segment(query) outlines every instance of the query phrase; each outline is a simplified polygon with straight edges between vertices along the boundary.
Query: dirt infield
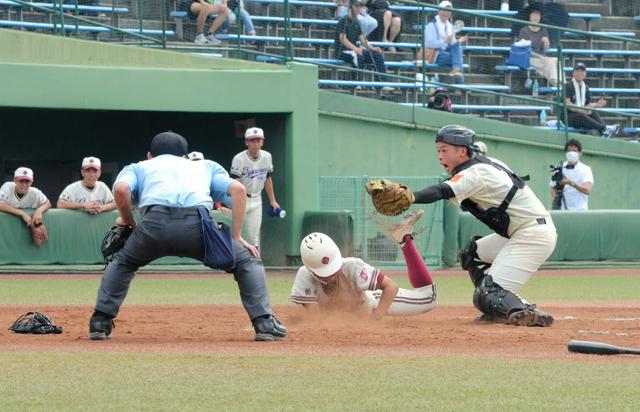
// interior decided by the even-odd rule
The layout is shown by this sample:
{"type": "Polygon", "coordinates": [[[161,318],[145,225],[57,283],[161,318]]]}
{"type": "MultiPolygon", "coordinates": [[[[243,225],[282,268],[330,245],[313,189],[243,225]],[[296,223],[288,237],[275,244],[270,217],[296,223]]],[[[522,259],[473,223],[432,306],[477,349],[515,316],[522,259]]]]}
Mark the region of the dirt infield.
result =
{"type": "MultiPolygon", "coordinates": [[[[572,339],[601,341],[624,346],[637,347],[640,340],[640,303],[584,303],[541,307],[555,315],[556,321],[550,328],[533,328],[481,323],[474,320],[478,312],[471,306],[443,306],[423,315],[412,317],[389,317],[377,322],[349,315],[320,319],[302,319],[300,307],[282,306],[275,308],[281,319],[291,329],[287,341],[273,343],[253,342],[253,331],[243,309],[238,305],[149,306],[124,305],[117,321],[112,341],[90,341],[86,335],[92,307],[64,306],[41,307],[41,311],[54,318],[57,324],[64,327],[63,335],[19,335],[2,328],[0,332],[0,351],[48,351],[81,352],[107,351],[128,352],[205,353],[243,355],[390,355],[416,356],[429,355],[474,355],[540,359],[623,360],[640,359],[633,355],[609,357],[573,354],[567,352],[567,342],[572,339]]],[[[0,312],[0,325],[9,325],[29,307],[2,306],[0,312]]]]}

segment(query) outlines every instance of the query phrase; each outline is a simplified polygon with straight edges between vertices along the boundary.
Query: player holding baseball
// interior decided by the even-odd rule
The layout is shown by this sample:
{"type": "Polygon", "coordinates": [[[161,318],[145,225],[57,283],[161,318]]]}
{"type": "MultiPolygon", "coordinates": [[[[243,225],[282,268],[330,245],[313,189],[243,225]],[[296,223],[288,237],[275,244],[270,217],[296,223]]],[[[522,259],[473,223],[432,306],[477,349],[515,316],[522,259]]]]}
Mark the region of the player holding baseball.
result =
{"type": "Polygon", "coordinates": [[[230,173],[231,177],[238,180],[245,186],[247,193],[246,213],[244,220],[247,234],[246,240],[259,249],[260,243],[260,232],[262,217],[262,200],[261,193],[264,187],[268,197],[270,205],[274,209],[280,208],[275,196],[271,175],[273,171],[272,157],[270,153],[261,149],[264,143],[264,133],[262,129],[257,127],[253,127],[246,130],[245,135],[245,144],[248,149],[238,154],[233,158],[230,173]]]}
{"type": "Polygon", "coordinates": [[[468,270],[475,289],[473,299],[474,306],[483,313],[479,320],[499,322],[522,326],[550,326],[553,322],[553,316],[540,310],[516,294],[519,290],[548,258],[555,248],[557,236],[555,227],[547,210],[524,181],[507,168],[482,156],[473,156],[475,131],[462,126],[452,125],[441,128],[437,133],[436,140],[439,161],[452,177],[442,183],[430,186],[413,194],[406,188],[398,189],[399,197],[409,199],[408,204],[415,203],[427,204],[446,199],[472,214],[496,232],[487,236],[472,238],[466,248],[458,252],[462,268],[468,270]]]}
{"type": "Polygon", "coordinates": [[[116,209],[116,204],[112,193],[105,183],[99,181],[101,174],[101,162],[99,158],[91,156],[83,159],[81,169],[82,179],[67,186],[60,195],[57,203],[57,207],[63,209],[82,209],[88,213],[95,215],[104,212],[110,211],[116,209]]]}
{"type": "Polygon", "coordinates": [[[390,277],[384,275],[381,270],[370,265],[360,259],[352,257],[343,258],[339,249],[330,237],[321,233],[313,233],[305,237],[301,243],[300,250],[304,266],[298,270],[291,292],[291,302],[303,305],[308,311],[342,311],[366,313],[376,320],[386,315],[413,315],[427,312],[436,306],[436,289],[430,274],[416,248],[412,238],[413,225],[425,212],[421,210],[409,214],[399,223],[391,227],[388,234],[401,245],[408,271],[408,277],[415,290],[400,289],[390,277]]]}

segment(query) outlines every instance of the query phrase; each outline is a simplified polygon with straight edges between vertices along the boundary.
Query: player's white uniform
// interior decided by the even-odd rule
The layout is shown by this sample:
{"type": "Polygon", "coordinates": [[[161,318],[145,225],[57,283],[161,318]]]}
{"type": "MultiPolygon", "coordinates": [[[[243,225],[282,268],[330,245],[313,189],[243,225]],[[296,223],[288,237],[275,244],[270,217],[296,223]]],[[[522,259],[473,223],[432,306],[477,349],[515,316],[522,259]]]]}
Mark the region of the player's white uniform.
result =
{"type": "Polygon", "coordinates": [[[65,201],[83,203],[96,202],[103,205],[115,201],[112,193],[106,184],[100,181],[96,182],[96,185],[92,190],[83,185],[82,181],[77,181],[67,186],[60,195],[59,199],[65,201]]]}
{"type": "MultiPolygon", "coordinates": [[[[319,304],[325,308],[346,311],[371,313],[378,305],[382,291],[377,288],[379,278],[383,275],[378,268],[373,267],[358,258],[349,257],[343,259],[343,275],[339,277],[336,287],[329,288],[316,280],[311,271],[303,266],[298,271],[291,292],[291,301],[300,304],[319,304]]],[[[436,307],[436,289],[434,284],[414,290],[400,289],[388,311],[388,315],[414,315],[426,312],[436,307]]]]}
{"type": "MultiPolygon", "coordinates": [[[[563,191],[566,208],[564,202],[561,206],[561,209],[567,210],[584,211],[588,210],[588,195],[581,192],[577,189],[567,184],[568,185],[564,185],[563,191]]],[[[567,168],[568,162],[564,161],[562,171],[564,176],[580,185],[587,183],[591,183],[593,186],[594,180],[591,168],[583,163],[579,161],[575,164],[573,168],[567,168]]],[[[550,182],[551,187],[555,186],[555,181],[550,182]]]]}
{"type": "Polygon", "coordinates": [[[248,151],[246,150],[233,157],[230,173],[232,177],[238,177],[238,180],[245,186],[247,193],[246,211],[243,225],[246,229],[247,236],[246,238],[247,242],[258,247],[260,243],[260,231],[262,216],[262,198],[261,194],[266,180],[273,172],[272,156],[268,151],[260,150],[259,158],[255,159],[251,158],[248,151]]]}
{"type": "MultiPolygon", "coordinates": [[[[476,241],[478,256],[482,261],[493,264],[487,273],[492,276],[493,280],[505,289],[516,293],[528,280],[535,271],[544,263],[554,250],[557,238],[556,230],[549,213],[530,188],[526,186],[517,190],[506,211],[510,218],[508,233],[509,239],[494,233],[476,241]]],[[[455,195],[450,201],[457,205],[467,198],[474,202],[483,210],[500,205],[513,185],[513,181],[507,173],[488,164],[477,163],[461,171],[445,182],[451,187],[455,195]]]]}
{"type": "Polygon", "coordinates": [[[0,189],[0,202],[5,203],[12,207],[20,209],[27,208],[38,208],[48,201],[47,197],[38,189],[33,187],[30,187],[27,193],[22,198],[18,198],[15,191],[15,182],[5,182],[0,189]]]}

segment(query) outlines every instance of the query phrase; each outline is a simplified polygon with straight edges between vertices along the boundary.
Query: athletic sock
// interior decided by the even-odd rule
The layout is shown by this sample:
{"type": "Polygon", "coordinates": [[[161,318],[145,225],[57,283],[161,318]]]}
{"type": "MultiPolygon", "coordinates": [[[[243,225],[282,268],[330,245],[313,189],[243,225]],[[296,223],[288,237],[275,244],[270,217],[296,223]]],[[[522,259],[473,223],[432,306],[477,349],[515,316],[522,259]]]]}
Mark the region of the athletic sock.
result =
{"type": "Polygon", "coordinates": [[[405,235],[403,244],[401,248],[404,256],[407,267],[409,280],[414,288],[418,288],[431,285],[433,282],[431,275],[415,246],[411,235],[405,235]]]}

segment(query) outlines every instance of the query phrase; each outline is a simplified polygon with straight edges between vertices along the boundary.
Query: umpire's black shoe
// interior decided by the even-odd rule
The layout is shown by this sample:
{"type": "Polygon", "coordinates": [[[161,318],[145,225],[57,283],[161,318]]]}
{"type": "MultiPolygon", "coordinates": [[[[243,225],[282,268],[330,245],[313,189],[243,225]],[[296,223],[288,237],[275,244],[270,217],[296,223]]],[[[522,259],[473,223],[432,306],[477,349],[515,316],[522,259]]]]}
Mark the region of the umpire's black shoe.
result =
{"type": "Polygon", "coordinates": [[[270,315],[260,317],[253,320],[254,329],[256,333],[255,337],[255,341],[277,341],[282,340],[286,337],[287,329],[274,317],[270,315]]]}
{"type": "Polygon", "coordinates": [[[115,326],[113,319],[107,315],[99,313],[94,313],[90,321],[89,330],[89,336],[91,340],[102,340],[111,339],[112,330],[115,326]]]}

